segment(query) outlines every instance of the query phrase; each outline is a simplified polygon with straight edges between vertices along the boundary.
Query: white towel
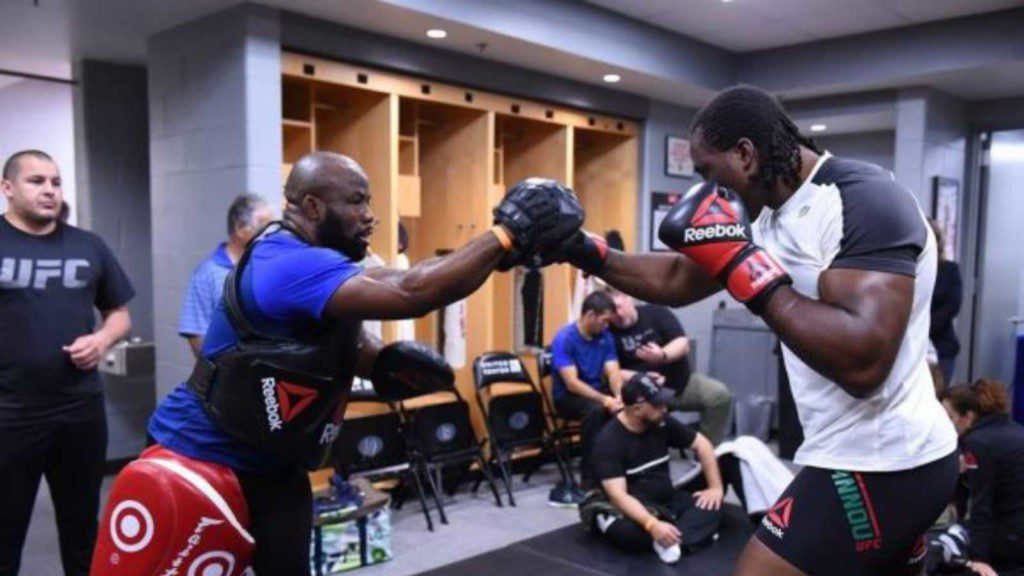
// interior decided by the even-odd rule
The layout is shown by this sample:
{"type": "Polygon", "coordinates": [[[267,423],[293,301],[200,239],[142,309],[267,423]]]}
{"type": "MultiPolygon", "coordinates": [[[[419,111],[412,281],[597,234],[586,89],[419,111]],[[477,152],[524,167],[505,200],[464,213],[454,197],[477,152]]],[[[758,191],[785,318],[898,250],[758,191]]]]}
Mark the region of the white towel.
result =
{"type": "Polygon", "coordinates": [[[443,326],[445,339],[444,346],[444,358],[455,370],[464,367],[466,362],[466,300],[460,300],[444,308],[444,319],[443,326]]]}
{"type": "Polygon", "coordinates": [[[715,448],[716,456],[732,453],[740,460],[740,467],[748,514],[752,514],[767,511],[778,499],[795,476],[776,455],[758,438],[751,436],[741,436],[732,441],[724,442],[715,448]]]}

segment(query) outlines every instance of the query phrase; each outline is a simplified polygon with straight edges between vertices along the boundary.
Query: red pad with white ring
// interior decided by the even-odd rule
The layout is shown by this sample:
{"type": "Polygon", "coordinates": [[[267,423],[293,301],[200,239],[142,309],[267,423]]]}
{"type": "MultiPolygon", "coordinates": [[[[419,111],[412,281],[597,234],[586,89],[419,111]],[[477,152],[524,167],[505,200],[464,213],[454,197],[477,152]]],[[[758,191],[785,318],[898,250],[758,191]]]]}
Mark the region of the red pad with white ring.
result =
{"type": "Polygon", "coordinates": [[[115,480],[101,521],[90,574],[96,576],[242,576],[253,574],[250,566],[255,542],[247,530],[249,515],[241,488],[232,470],[224,466],[190,459],[158,445],[148,449],[137,459],[124,468],[115,480]]]}

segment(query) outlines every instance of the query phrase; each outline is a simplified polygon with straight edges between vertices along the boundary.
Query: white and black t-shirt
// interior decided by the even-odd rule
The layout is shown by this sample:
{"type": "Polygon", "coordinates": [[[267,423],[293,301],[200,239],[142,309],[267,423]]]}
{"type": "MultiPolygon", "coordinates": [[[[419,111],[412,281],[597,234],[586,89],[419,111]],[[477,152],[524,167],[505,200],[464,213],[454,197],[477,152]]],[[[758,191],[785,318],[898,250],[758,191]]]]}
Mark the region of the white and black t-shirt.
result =
{"type": "Polygon", "coordinates": [[[685,425],[667,416],[660,425],[653,426],[643,433],[635,433],[626,428],[617,417],[607,422],[595,439],[592,459],[595,475],[600,481],[625,477],[627,484],[627,493],[648,504],[670,505],[674,493],[669,463],[669,448],[686,449],[691,448],[696,438],[696,433],[685,425]]]}
{"type": "Polygon", "coordinates": [[[135,294],[127,277],[108,247],[95,234],[61,223],[52,233],[38,236],[19,231],[0,214],[0,369],[0,424],[14,420],[57,418],[84,418],[96,408],[102,409],[99,380],[95,370],[83,371],[76,368],[62,348],[95,329],[95,310],[110,310],[126,304],[135,294]]]}
{"type": "Polygon", "coordinates": [[[915,278],[914,296],[909,321],[892,370],[880,388],[869,398],[857,399],[807,365],[790,348],[783,346],[784,360],[805,438],[795,457],[796,463],[818,467],[860,471],[897,471],[913,468],[944,457],[956,449],[957,436],[937,398],[925,359],[928,342],[931,297],[936,275],[936,242],[914,197],[881,168],[865,163],[824,154],[809,176],[779,210],[764,209],[752,226],[754,241],[769,251],[792,276],[795,291],[818,300],[819,275],[831,268],[851,268],[905,275],[915,278]]]}

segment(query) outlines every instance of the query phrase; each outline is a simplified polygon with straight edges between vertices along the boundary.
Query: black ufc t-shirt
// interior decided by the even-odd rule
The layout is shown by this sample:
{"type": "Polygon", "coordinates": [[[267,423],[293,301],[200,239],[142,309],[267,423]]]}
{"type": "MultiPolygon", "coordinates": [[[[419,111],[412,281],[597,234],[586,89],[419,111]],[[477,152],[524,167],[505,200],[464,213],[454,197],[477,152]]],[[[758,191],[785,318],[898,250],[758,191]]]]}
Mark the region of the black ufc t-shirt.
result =
{"type": "Polygon", "coordinates": [[[669,466],[669,448],[688,449],[693,445],[697,433],[671,417],[666,417],[661,426],[649,428],[645,433],[639,434],[629,431],[617,417],[607,422],[594,441],[592,464],[599,481],[623,477],[627,480],[627,493],[643,502],[669,506],[672,500],[673,489],[669,466]]]}
{"type": "Polygon", "coordinates": [[[26,420],[65,417],[74,418],[77,411],[102,406],[99,379],[95,370],[83,371],[76,368],[62,347],[69,345],[78,337],[95,331],[95,308],[104,311],[125,305],[135,294],[127,277],[109,249],[97,235],[62,223],[50,234],[38,236],[19,231],[0,214],[0,364],[0,424],[26,420]]]}
{"type": "Polygon", "coordinates": [[[651,371],[656,372],[664,376],[666,380],[665,385],[679,392],[684,391],[691,374],[691,368],[688,355],[670,364],[652,365],[636,357],[636,350],[645,344],[652,342],[660,346],[664,346],[674,339],[685,335],[682,325],[668,308],[656,305],[645,305],[637,308],[638,318],[635,324],[627,329],[610,328],[614,338],[620,366],[625,369],[644,372],[651,371]]]}

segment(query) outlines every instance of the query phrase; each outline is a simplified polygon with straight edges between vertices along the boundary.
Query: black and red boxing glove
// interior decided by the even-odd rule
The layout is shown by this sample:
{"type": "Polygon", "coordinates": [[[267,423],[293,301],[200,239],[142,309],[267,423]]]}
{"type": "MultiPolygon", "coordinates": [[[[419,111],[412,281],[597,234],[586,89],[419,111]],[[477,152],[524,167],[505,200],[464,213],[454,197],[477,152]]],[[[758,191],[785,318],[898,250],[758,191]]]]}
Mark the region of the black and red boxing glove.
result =
{"type": "Polygon", "coordinates": [[[752,242],[751,230],[745,208],[733,192],[714,183],[703,183],[693,186],[666,216],[658,229],[659,239],[669,247],[687,256],[717,279],[735,299],[745,304],[755,314],[761,313],[775,289],[784,284],[792,284],[792,279],[771,255],[752,242]]]}
{"type": "Polygon", "coordinates": [[[598,274],[604,266],[609,250],[607,243],[603,237],[581,229],[555,249],[550,256],[555,261],[568,263],[590,275],[598,274]]]}

